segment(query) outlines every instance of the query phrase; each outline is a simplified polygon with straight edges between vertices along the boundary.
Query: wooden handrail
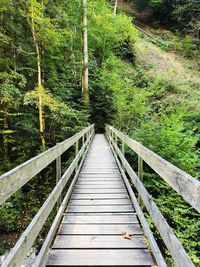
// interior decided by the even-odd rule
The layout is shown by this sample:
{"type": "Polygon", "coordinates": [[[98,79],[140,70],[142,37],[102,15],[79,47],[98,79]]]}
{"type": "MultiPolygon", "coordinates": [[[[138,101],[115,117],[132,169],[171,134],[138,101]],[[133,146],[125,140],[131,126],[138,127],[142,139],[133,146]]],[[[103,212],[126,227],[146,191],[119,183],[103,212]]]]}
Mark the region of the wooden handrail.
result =
{"type": "Polygon", "coordinates": [[[8,198],[40,172],[57,158],[61,155],[68,149],[72,146],[86,134],[94,129],[94,125],[90,125],[90,126],[84,129],[80,132],[53,147],[33,158],[20,165],[8,172],[0,176],[0,205],[4,203],[8,198]]]}
{"type": "Polygon", "coordinates": [[[140,157],[158,174],[178,193],[183,197],[183,199],[199,212],[200,212],[200,181],[199,181],[180,169],[164,159],[138,142],[130,138],[110,125],[106,125],[106,129],[110,132],[115,135],[135,152],[140,157]]]}
{"type": "MultiPolygon", "coordinates": [[[[128,180],[124,177],[126,173],[122,170],[125,169],[130,178],[138,192],[150,215],[164,242],[171,254],[173,259],[178,267],[195,267],[188,255],[168,224],[159,209],[146,189],[143,184],[140,180],[127,161],[125,157],[117,145],[116,140],[113,136],[114,134],[132,149],[132,142],[136,146],[137,150],[133,149],[136,153],[140,152],[139,156],[145,160],[145,157],[143,157],[143,150],[144,146],[126,136],[111,126],[106,125],[106,133],[109,140],[113,148],[115,155],[122,161],[122,166],[119,166],[126,185],[128,180]]],[[[152,242],[154,246],[152,248],[155,258],[162,261],[158,252],[155,246],[155,242],[148,233],[146,233],[149,239],[151,245],[152,242]]],[[[161,158],[152,151],[148,150],[158,157],[161,158]]],[[[133,198],[135,203],[137,201],[133,198]]],[[[172,164],[169,163],[171,168],[172,164]]]]}
{"type": "MultiPolygon", "coordinates": [[[[31,222],[7,257],[3,263],[1,267],[14,266],[21,266],[34,243],[37,237],[50,214],[59,198],[60,198],[62,192],[74,171],[77,171],[73,179],[61,206],[60,207],[61,211],[65,206],[67,201],[72,191],[74,185],[74,181],[77,177],[86,154],[90,144],[94,135],[94,125],[88,127],[82,131],[71,138],[60,144],[66,144],[65,148],[70,146],[74,144],[82,137],[87,133],[87,137],[84,142],[83,145],[77,153],[75,158],[56,185],[44,203],[31,222]],[[82,157],[80,164],[78,163],[82,157]]],[[[59,212],[56,218],[56,225],[60,222],[61,217],[59,212]]],[[[59,150],[56,156],[60,155],[61,151],[59,150]]],[[[67,150],[61,147],[65,152],[67,150]]],[[[38,157],[35,158],[38,160],[38,157]]]]}

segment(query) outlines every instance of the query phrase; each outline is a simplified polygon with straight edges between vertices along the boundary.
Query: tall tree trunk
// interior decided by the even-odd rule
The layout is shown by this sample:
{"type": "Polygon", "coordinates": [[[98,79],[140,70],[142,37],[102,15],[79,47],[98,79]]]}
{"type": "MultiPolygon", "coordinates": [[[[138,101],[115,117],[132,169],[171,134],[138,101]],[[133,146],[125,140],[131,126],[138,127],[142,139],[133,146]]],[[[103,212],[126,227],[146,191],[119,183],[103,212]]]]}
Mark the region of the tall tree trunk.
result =
{"type": "Polygon", "coordinates": [[[87,0],[82,0],[82,8],[83,12],[82,16],[83,32],[82,36],[83,40],[83,61],[82,80],[82,93],[83,97],[84,105],[86,108],[89,108],[89,98],[88,79],[88,40],[87,21],[87,0]]]}
{"type": "Polygon", "coordinates": [[[4,162],[5,166],[9,167],[10,165],[10,161],[8,147],[8,133],[5,132],[9,130],[8,121],[8,108],[6,103],[4,103],[3,120],[3,127],[4,131],[3,136],[3,140],[4,156],[4,162]]]}
{"type": "Polygon", "coordinates": [[[113,13],[116,14],[117,12],[118,4],[118,0],[115,0],[114,11],[113,13]]]}
{"type": "MultiPolygon", "coordinates": [[[[31,27],[33,39],[36,51],[37,61],[38,82],[38,97],[39,103],[38,107],[39,111],[39,128],[41,143],[41,148],[44,149],[45,147],[45,143],[44,128],[44,124],[43,109],[42,90],[43,92],[42,82],[42,78],[41,63],[41,59],[39,46],[38,41],[36,36],[35,25],[34,19],[33,6],[31,6],[31,27]]],[[[32,2],[31,3],[32,5],[32,2]]]]}

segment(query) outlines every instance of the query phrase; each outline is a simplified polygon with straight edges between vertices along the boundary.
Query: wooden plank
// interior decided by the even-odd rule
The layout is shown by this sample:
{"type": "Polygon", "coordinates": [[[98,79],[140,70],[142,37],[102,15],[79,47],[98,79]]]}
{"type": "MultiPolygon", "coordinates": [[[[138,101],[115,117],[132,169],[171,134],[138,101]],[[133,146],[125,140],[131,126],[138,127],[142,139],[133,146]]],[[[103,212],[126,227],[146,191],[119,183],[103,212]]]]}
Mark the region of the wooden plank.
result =
{"type": "Polygon", "coordinates": [[[115,188],[107,189],[93,189],[79,188],[75,188],[74,193],[77,194],[110,194],[123,193],[127,193],[126,189],[125,188],[123,189],[113,189],[115,188]]]}
{"type": "Polygon", "coordinates": [[[72,199],[129,199],[128,194],[124,193],[117,193],[115,194],[73,194],[71,198],[72,199]]]}
{"type": "Polygon", "coordinates": [[[89,177],[87,178],[92,177],[92,178],[95,177],[97,178],[98,177],[104,178],[102,177],[107,178],[121,178],[121,177],[120,173],[112,173],[114,172],[108,173],[109,172],[103,173],[97,173],[99,172],[94,173],[88,172],[90,173],[80,173],[80,177],[89,177]]]}
{"type": "Polygon", "coordinates": [[[131,203],[130,199],[100,199],[96,200],[86,199],[87,200],[84,199],[80,200],[70,200],[69,205],[71,206],[75,205],[75,206],[79,205],[77,206],[86,205],[86,206],[93,205],[97,206],[100,205],[124,205],[131,204],[131,203]]]}
{"type": "Polygon", "coordinates": [[[122,182],[122,181],[121,177],[114,178],[110,178],[100,177],[96,178],[94,177],[90,178],[82,177],[84,178],[80,178],[79,177],[78,182],[80,181],[81,182],[93,182],[91,181],[96,182],[105,182],[103,183],[112,182],[116,182],[114,181],[118,182],[122,182]]]}
{"type": "Polygon", "coordinates": [[[76,185],[76,189],[83,189],[81,190],[86,189],[125,189],[125,187],[123,183],[119,184],[120,185],[104,184],[86,184],[82,183],[84,184],[78,184],[76,185]]]}
{"type": "Polygon", "coordinates": [[[60,143],[48,150],[29,160],[17,167],[6,173],[1,176],[0,177],[0,205],[3,203],[13,194],[31,179],[63,153],[70,147],[85,134],[85,133],[94,128],[94,126],[93,125],[86,128],[79,133],[75,135],[61,143],[60,143]]]}
{"type": "Polygon", "coordinates": [[[125,215],[127,214],[117,215],[119,214],[113,215],[81,215],[72,215],[66,214],[63,219],[63,223],[82,224],[126,224],[139,223],[135,214],[131,214],[125,215]]]}
{"type": "Polygon", "coordinates": [[[175,166],[158,155],[141,144],[125,135],[114,128],[109,126],[112,131],[127,145],[132,149],[157,173],[177,192],[184,198],[184,200],[191,204],[196,210],[200,212],[200,181],[199,181],[175,166]]]}
{"type": "Polygon", "coordinates": [[[116,152],[123,163],[123,165],[131,179],[143,201],[148,211],[164,242],[166,246],[170,252],[177,266],[186,267],[194,267],[193,263],[186,252],[181,244],[175,235],[157,206],[148,192],[129,164],[120,150],[117,146],[112,139],[112,143],[114,147],[116,152]]]}
{"type": "Polygon", "coordinates": [[[132,205],[120,205],[100,206],[96,206],[92,205],[94,206],[68,206],[66,212],[68,213],[72,212],[73,213],[77,213],[75,212],[82,213],[88,212],[91,213],[96,213],[115,212],[133,212],[134,210],[132,205]]]}
{"type": "Polygon", "coordinates": [[[119,181],[121,182],[109,182],[103,183],[103,181],[101,182],[96,181],[98,182],[93,181],[95,182],[86,182],[82,181],[84,182],[78,182],[76,186],[79,187],[85,188],[86,187],[90,188],[93,187],[98,188],[102,188],[104,186],[108,188],[112,187],[113,188],[117,188],[117,187],[121,188],[125,187],[124,186],[123,182],[119,181]]]}
{"type": "Polygon", "coordinates": [[[52,247],[54,249],[73,249],[77,248],[82,249],[105,249],[118,248],[116,249],[125,248],[133,248],[131,249],[140,248],[147,248],[147,246],[145,242],[144,241],[144,237],[140,235],[135,235],[129,240],[124,238],[122,232],[121,235],[111,236],[113,235],[62,235],[58,235],[56,238],[52,247]]]}
{"type": "Polygon", "coordinates": [[[88,224],[61,224],[60,229],[59,227],[58,235],[121,235],[123,231],[124,232],[127,232],[134,235],[143,234],[143,232],[140,226],[141,225],[135,223],[135,224],[88,224]]]}
{"type": "Polygon", "coordinates": [[[51,251],[46,264],[47,267],[58,266],[95,266],[98,262],[98,266],[147,266],[151,266],[155,264],[148,250],[146,249],[118,249],[100,250],[88,249],[90,250],[84,249],[73,249],[61,250],[55,249],[51,251]]]}

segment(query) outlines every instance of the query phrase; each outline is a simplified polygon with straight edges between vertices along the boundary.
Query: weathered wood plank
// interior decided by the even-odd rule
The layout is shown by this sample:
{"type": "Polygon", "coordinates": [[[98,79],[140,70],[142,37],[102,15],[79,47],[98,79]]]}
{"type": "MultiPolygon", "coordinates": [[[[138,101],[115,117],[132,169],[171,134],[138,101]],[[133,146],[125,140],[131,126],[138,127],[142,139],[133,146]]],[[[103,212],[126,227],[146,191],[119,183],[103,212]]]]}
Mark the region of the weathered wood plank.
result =
{"type": "Polygon", "coordinates": [[[98,206],[92,205],[94,206],[68,206],[66,212],[68,213],[72,212],[73,213],[79,212],[77,213],[83,213],[87,212],[92,213],[100,213],[113,212],[111,213],[118,212],[134,212],[133,206],[131,205],[122,205],[102,206],[98,206]]]}
{"type": "Polygon", "coordinates": [[[98,186],[100,187],[106,185],[104,186],[112,187],[110,186],[115,187],[123,187],[124,185],[125,184],[121,181],[83,181],[79,180],[77,183],[77,186],[94,186],[98,187],[98,186]]]}
{"type": "Polygon", "coordinates": [[[104,183],[111,182],[116,182],[114,181],[118,182],[122,182],[122,179],[119,177],[114,178],[110,177],[106,178],[107,177],[92,177],[88,178],[86,177],[82,177],[77,181],[84,182],[93,182],[91,181],[96,182],[100,181],[99,182],[103,181],[104,183]]]}
{"type": "Polygon", "coordinates": [[[135,224],[91,224],[61,224],[60,228],[58,232],[59,235],[121,235],[123,231],[124,232],[127,232],[134,235],[143,234],[143,232],[139,224],[135,222],[135,224]]]}
{"type": "Polygon", "coordinates": [[[127,199],[128,197],[129,196],[125,193],[118,193],[114,194],[73,194],[71,198],[72,199],[127,199]]]}
{"type": "Polygon", "coordinates": [[[130,138],[111,126],[108,126],[110,130],[111,130],[127,145],[132,149],[157,173],[177,192],[184,198],[184,200],[191,204],[196,210],[200,212],[200,181],[199,181],[175,166],[144,146],[136,141],[130,138]]]}
{"type": "Polygon", "coordinates": [[[84,249],[75,249],[61,250],[54,249],[50,253],[46,267],[59,266],[95,266],[98,262],[98,266],[150,266],[154,264],[154,263],[150,254],[148,250],[142,249],[136,249],[138,250],[130,249],[126,249],[100,250],[88,249],[90,250],[84,249]]]}
{"type": "Polygon", "coordinates": [[[81,178],[89,178],[87,179],[92,178],[104,178],[108,179],[119,178],[121,179],[121,175],[120,174],[110,173],[104,173],[106,174],[102,173],[101,174],[99,173],[92,173],[82,174],[81,172],[80,177],[81,178]]]}
{"type": "Polygon", "coordinates": [[[99,206],[103,205],[107,206],[108,205],[127,205],[131,204],[131,203],[130,199],[99,199],[97,200],[93,199],[95,200],[88,199],[90,200],[86,199],[87,200],[81,199],[83,200],[70,200],[69,205],[72,206],[80,206],[85,205],[87,206],[92,205],[90,206],[94,205],[96,206],[101,205],[99,206]]]}
{"type": "Polygon", "coordinates": [[[83,249],[105,249],[118,248],[116,249],[124,248],[128,248],[132,249],[137,248],[147,248],[147,246],[145,242],[144,241],[144,237],[140,235],[135,235],[129,240],[124,238],[122,232],[121,235],[111,236],[113,235],[106,235],[108,236],[102,235],[58,235],[55,240],[52,248],[55,249],[72,249],[76,248],[83,249]]]}
{"type": "Polygon", "coordinates": [[[132,214],[125,215],[127,214],[119,215],[96,215],[72,215],[66,214],[63,219],[63,223],[82,224],[127,224],[138,223],[138,221],[136,215],[132,214]]]}
{"type": "Polygon", "coordinates": [[[127,193],[126,189],[125,188],[123,189],[113,189],[115,188],[107,189],[96,189],[92,188],[94,189],[80,188],[75,188],[74,193],[77,194],[110,194],[123,193],[127,193]]]}
{"type": "Polygon", "coordinates": [[[5,202],[8,198],[25,184],[53,161],[62,154],[78,140],[82,137],[85,133],[94,128],[94,126],[93,125],[86,128],[79,133],[75,135],[61,143],[60,143],[48,150],[18,166],[10,171],[0,176],[0,205],[5,202]]]}
{"type": "Polygon", "coordinates": [[[122,183],[118,185],[113,185],[112,183],[110,184],[78,184],[76,185],[76,189],[125,189],[125,186],[122,184],[124,183],[122,183]]]}

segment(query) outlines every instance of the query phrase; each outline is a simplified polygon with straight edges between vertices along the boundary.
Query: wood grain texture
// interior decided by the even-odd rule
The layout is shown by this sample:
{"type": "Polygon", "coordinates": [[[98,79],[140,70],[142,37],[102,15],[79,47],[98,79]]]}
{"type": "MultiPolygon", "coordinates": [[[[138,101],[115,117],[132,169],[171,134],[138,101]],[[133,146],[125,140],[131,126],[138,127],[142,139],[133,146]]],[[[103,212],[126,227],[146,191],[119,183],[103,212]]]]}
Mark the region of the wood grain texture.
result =
{"type": "Polygon", "coordinates": [[[91,125],[75,135],[59,144],[33,158],[20,165],[8,172],[0,176],[0,205],[3,203],[13,194],[31,179],[63,153],[69,148],[77,141],[87,132],[91,129],[95,128],[93,127],[95,126],[91,125]]]}
{"type": "Polygon", "coordinates": [[[123,162],[123,165],[136,188],[146,207],[151,217],[161,236],[166,246],[170,252],[177,266],[186,267],[194,267],[194,265],[189,256],[186,252],[182,245],[175,235],[162,214],[146,189],[143,184],[137,176],[114,141],[111,137],[111,141],[113,145],[114,149],[122,162],[123,162]]]}
{"type": "Polygon", "coordinates": [[[94,205],[96,206],[101,205],[99,206],[106,205],[104,206],[117,205],[127,205],[132,204],[130,200],[131,199],[104,199],[92,200],[88,199],[90,200],[85,199],[87,200],[71,200],[69,203],[70,206],[82,206],[82,205],[86,206],[90,206],[94,205]]]}
{"type": "Polygon", "coordinates": [[[94,205],[90,206],[68,206],[66,210],[67,213],[71,213],[69,212],[76,213],[105,213],[109,212],[112,213],[121,212],[119,213],[125,212],[123,213],[130,212],[134,212],[133,206],[131,205],[105,205],[101,206],[99,205],[97,206],[94,205]]]}
{"type": "Polygon", "coordinates": [[[94,215],[71,215],[71,217],[68,213],[68,215],[65,215],[63,219],[63,223],[80,224],[127,224],[138,223],[138,220],[136,215],[94,215]]]}
{"type": "Polygon", "coordinates": [[[125,199],[129,198],[127,194],[128,193],[124,193],[108,194],[91,194],[85,193],[87,194],[74,194],[72,195],[72,199],[125,199]]]}
{"type": "Polygon", "coordinates": [[[101,189],[97,188],[98,189],[91,188],[93,189],[83,188],[75,188],[74,193],[77,194],[113,194],[124,193],[126,194],[127,192],[125,188],[121,189],[117,189],[111,188],[109,189],[105,188],[101,189]]]}
{"type": "Polygon", "coordinates": [[[60,229],[59,227],[58,235],[110,235],[122,235],[122,232],[127,232],[134,235],[143,234],[143,232],[138,222],[134,224],[85,224],[61,224],[60,229]]]}
{"type": "Polygon", "coordinates": [[[154,264],[151,256],[148,250],[144,249],[120,249],[98,250],[92,249],[86,250],[88,249],[59,250],[55,249],[51,251],[46,265],[47,267],[58,266],[142,266],[150,266],[154,264]]]}
{"type": "Polygon", "coordinates": [[[47,266],[128,266],[150,266],[153,262],[151,255],[144,240],[144,236],[136,215],[133,205],[131,204],[129,196],[114,158],[111,148],[103,135],[96,135],[94,139],[81,172],[69,203],[63,215],[63,219],[52,248],[48,261],[47,266]],[[102,165],[98,165],[96,157],[97,155],[108,163],[112,160],[112,167],[102,165]],[[130,240],[123,237],[123,232],[133,235],[130,240]],[[125,256],[129,258],[125,260],[125,256]]]}
{"type": "Polygon", "coordinates": [[[72,249],[76,248],[83,249],[107,249],[116,248],[114,249],[127,248],[131,249],[138,248],[147,248],[147,246],[144,241],[144,237],[140,235],[136,235],[132,236],[130,240],[123,237],[123,234],[119,235],[113,235],[115,236],[109,235],[67,235],[69,236],[58,235],[55,240],[52,248],[55,249],[72,249]]]}
{"type": "Polygon", "coordinates": [[[108,126],[110,130],[114,132],[121,140],[135,152],[157,173],[177,192],[184,198],[184,200],[191,204],[196,210],[200,212],[200,181],[199,181],[183,171],[161,157],[141,144],[125,135],[116,129],[111,126],[108,126]]]}

